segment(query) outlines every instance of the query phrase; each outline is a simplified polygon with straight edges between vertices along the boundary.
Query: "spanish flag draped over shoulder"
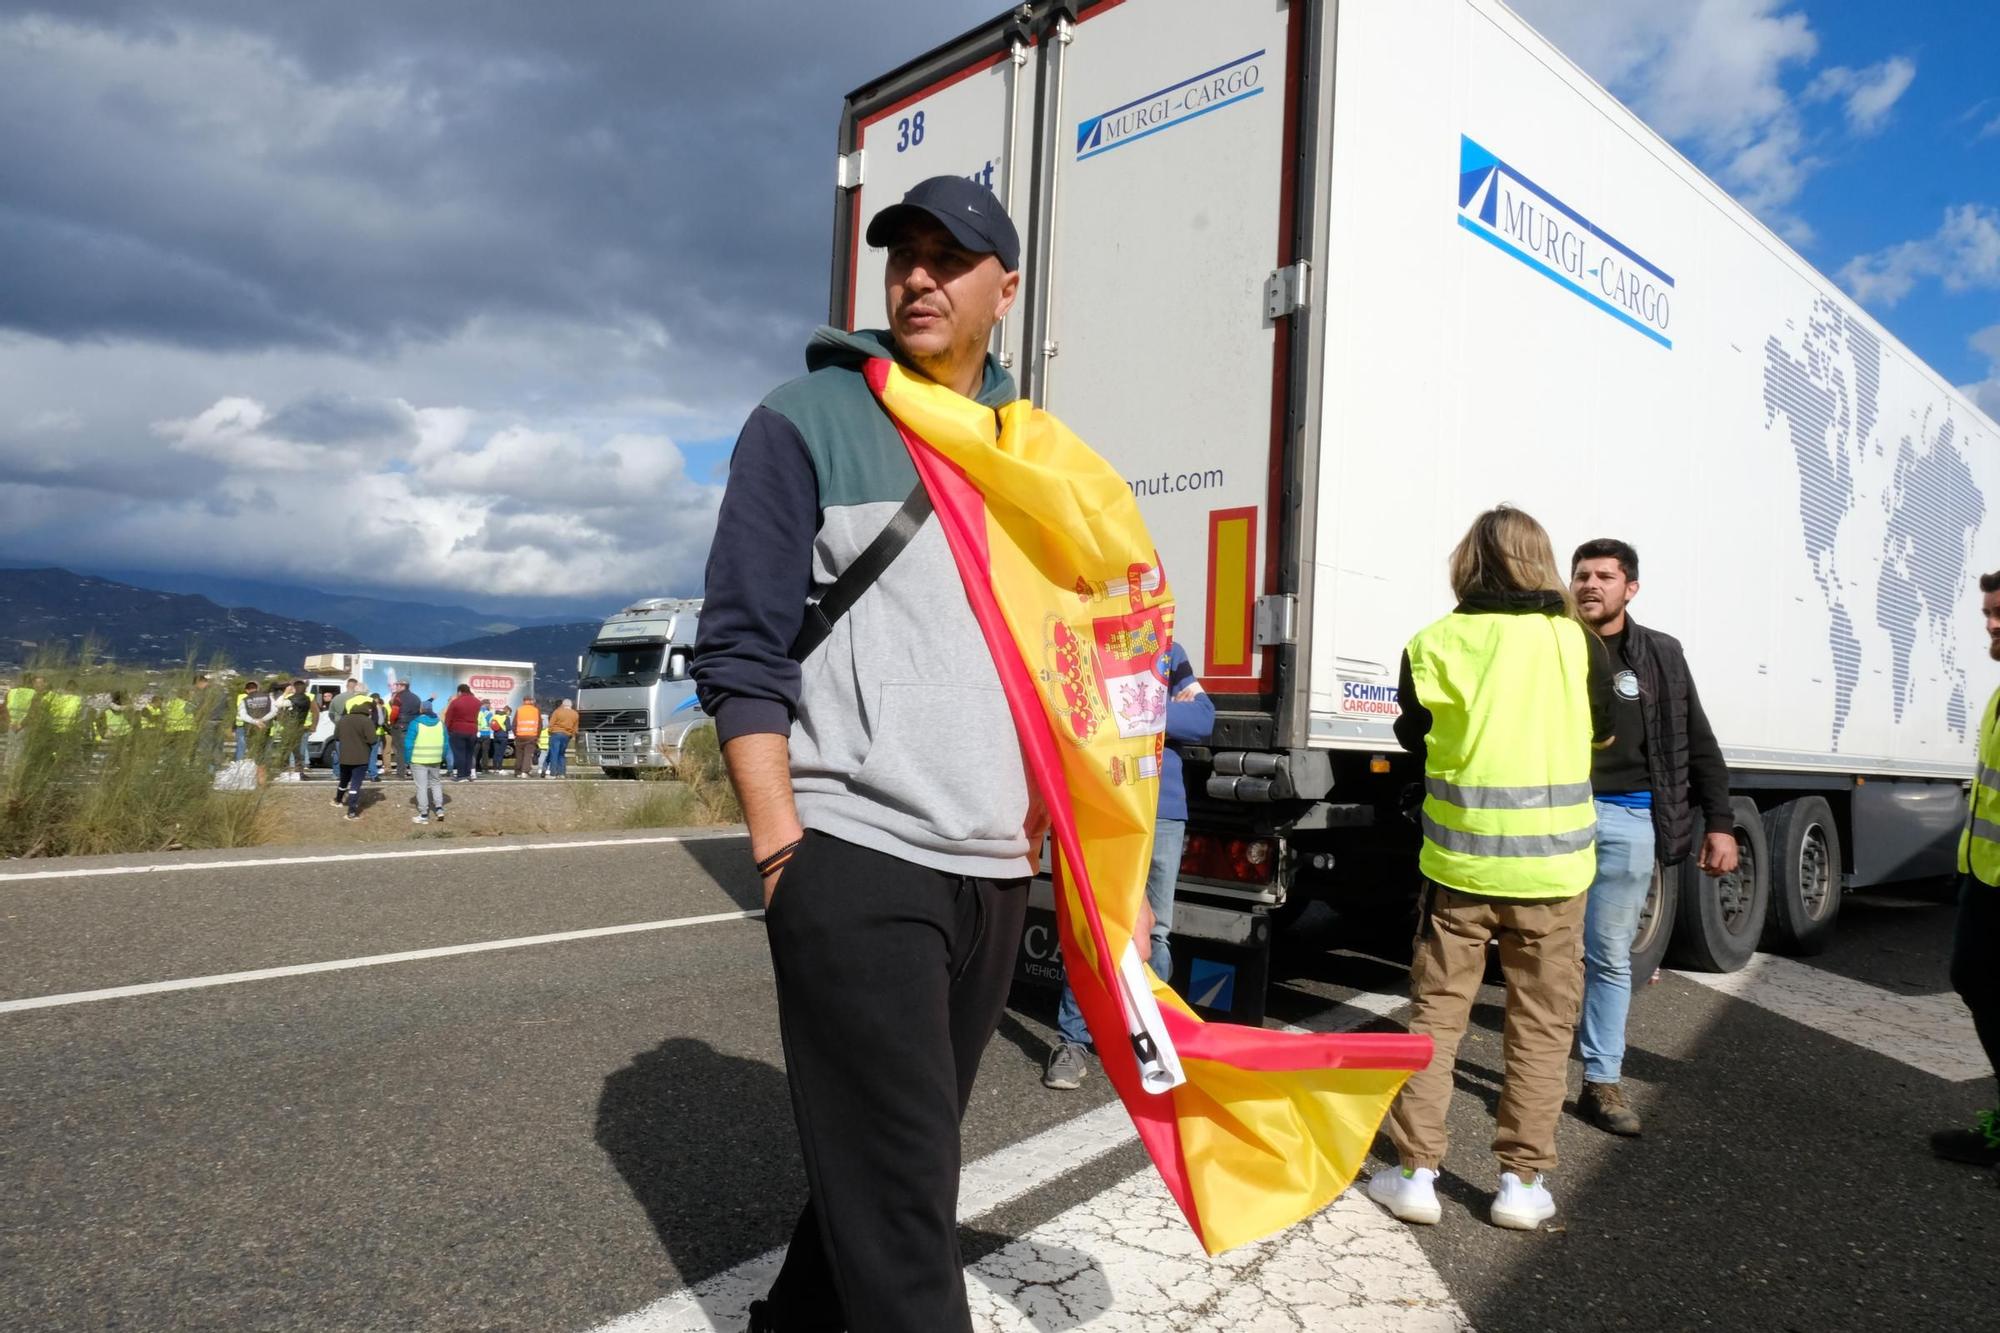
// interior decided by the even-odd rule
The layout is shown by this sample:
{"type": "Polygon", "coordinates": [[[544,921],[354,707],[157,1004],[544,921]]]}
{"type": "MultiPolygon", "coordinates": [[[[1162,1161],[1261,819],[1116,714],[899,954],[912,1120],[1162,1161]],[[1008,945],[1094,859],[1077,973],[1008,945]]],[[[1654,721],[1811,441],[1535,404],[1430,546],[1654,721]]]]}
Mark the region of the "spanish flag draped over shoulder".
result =
{"type": "Polygon", "coordinates": [[[1130,488],[1113,469],[1050,415],[1019,401],[995,411],[876,358],[866,366],[867,381],[897,426],[930,496],[1000,674],[1031,777],[1051,813],[1058,922],[1066,969],[1105,1068],[1169,1190],[1207,1251],[1213,1254],[1273,1233],[1321,1209],[1351,1183],[1392,1100],[1410,1074],[1429,1064],[1432,1043],[1422,1036],[1291,1034],[1203,1021],[1145,965],[1133,938],[1150,861],[1167,695],[1155,665],[1172,642],[1172,598],[1130,488]]]}

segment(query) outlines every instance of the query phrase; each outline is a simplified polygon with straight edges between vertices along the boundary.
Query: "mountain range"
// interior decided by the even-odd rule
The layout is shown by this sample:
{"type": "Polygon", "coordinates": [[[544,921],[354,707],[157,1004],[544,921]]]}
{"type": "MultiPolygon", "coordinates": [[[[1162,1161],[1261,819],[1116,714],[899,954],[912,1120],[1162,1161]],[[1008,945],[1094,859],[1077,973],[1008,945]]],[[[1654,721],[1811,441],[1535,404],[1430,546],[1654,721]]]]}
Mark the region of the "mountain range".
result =
{"type": "Polygon", "coordinates": [[[73,652],[87,640],[111,661],[140,666],[170,666],[191,660],[202,664],[219,655],[237,669],[296,672],[309,653],[358,649],[363,645],[353,634],[323,623],[275,615],[252,608],[225,608],[205,597],[142,588],[59,569],[6,570],[0,577],[0,662],[18,664],[54,647],[73,652]]]}
{"type": "Polygon", "coordinates": [[[390,645],[432,647],[528,627],[576,622],[614,610],[586,602],[559,614],[526,614],[515,610],[483,611],[457,604],[440,604],[324,590],[307,586],[203,574],[103,570],[90,572],[103,578],[139,587],[203,596],[221,606],[246,607],[276,615],[330,624],[358,637],[367,647],[390,645]]]}
{"type": "Polygon", "coordinates": [[[55,646],[73,652],[87,639],[103,657],[132,666],[163,667],[220,658],[235,669],[265,674],[297,672],[312,653],[368,650],[417,656],[480,658],[535,662],[538,695],[548,699],[575,695],[577,657],[588,645],[601,621],[573,619],[471,634],[440,643],[440,630],[463,627],[480,613],[464,608],[335,596],[272,584],[259,585],[267,601],[281,593],[320,612],[314,619],[295,618],[246,605],[225,607],[209,596],[149,588],[56,568],[0,570],[0,666],[16,666],[55,646]],[[325,618],[333,611],[344,615],[338,627],[325,618]],[[417,626],[420,632],[397,635],[398,626],[417,626]],[[375,625],[377,631],[361,635],[354,626],[375,625]]]}

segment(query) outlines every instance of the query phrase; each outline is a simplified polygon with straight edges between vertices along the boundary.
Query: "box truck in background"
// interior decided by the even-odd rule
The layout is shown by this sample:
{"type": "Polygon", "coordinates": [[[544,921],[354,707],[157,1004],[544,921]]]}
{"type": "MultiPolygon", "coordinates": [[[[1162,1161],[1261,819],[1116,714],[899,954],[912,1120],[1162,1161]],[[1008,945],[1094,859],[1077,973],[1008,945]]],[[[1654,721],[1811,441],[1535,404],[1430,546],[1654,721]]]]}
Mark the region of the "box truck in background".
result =
{"type": "Polygon", "coordinates": [[[1504,5],[1479,0],[1103,0],[1028,4],[852,93],[840,121],[830,319],[846,327],[882,324],[882,256],[861,241],[867,218],[931,174],[975,175],[1004,201],[1025,237],[1021,299],[994,342],[1023,389],[1123,470],[1140,501],[1178,603],[1176,630],[1220,712],[1210,747],[1189,757],[1191,816],[1178,896],[1177,983],[1210,1009],[1261,1016],[1261,969],[1272,931],[1310,902],[1409,911],[1418,836],[1404,809],[1423,772],[1391,734],[1402,645],[1451,605],[1444,558],[1477,511],[1508,500],[1544,522],[1563,556],[1584,539],[1616,535],[1641,551],[1644,590],[1633,615],[1680,638],[1730,766],[1741,870],[1718,880],[1685,863],[1659,874],[1633,965],[1646,968],[1670,946],[1686,965],[1731,970],[1761,945],[1806,953],[1824,945],[1846,888],[1949,872],[1982,703],[1995,682],[1975,608],[1977,571],[2000,563],[2000,428],[1504,5]]]}
{"type": "Polygon", "coordinates": [[[579,663],[578,707],[584,760],[601,766],[608,777],[633,777],[649,771],[670,775],[676,768],[682,743],[689,733],[711,722],[697,702],[688,669],[702,604],[699,599],[654,598],[640,601],[607,619],[579,663]]]}
{"type": "Polygon", "coordinates": [[[307,742],[312,763],[320,763],[325,744],[331,740],[334,720],[324,707],[344,689],[347,678],[359,679],[363,693],[377,693],[386,701],[407,682],[419,697],[434,701],[440,715],[459,684],[469,685],[473,693],[484,701],[513,708],[534,697],[534,665],[530,662],[443,658],[366,652],[317,654],[307,659],[303,670],[323,711],[307,742]]]}

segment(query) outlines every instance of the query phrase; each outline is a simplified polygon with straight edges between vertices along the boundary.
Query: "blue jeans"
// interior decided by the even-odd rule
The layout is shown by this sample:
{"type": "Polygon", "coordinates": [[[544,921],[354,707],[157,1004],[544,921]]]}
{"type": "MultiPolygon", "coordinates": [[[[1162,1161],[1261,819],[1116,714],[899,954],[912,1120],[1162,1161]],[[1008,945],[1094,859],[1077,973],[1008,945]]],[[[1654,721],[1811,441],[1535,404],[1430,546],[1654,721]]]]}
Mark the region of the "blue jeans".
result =
{"type": "Polygon", "coordinates": [[[383,746],[382,742],[378,740],[370,745],[367,766],[367,776],[370,781],[380,781],[380,757],[383,746]]]}
{"type": "MultiPolygon", "coordinates": [[[[1146,897],[1155,917],[1148,962],[1155,975],[1163,979],[1171,978],[1172,966],[1169,942],[1173,916],[1173,902],[1186,834],[1185,820],[1157,819],[1151,865],[1146,884],[1146,897]]],[[[1057,1017],[1057,1026],[1064,1040],[1078,1045],[1091,1046],[1091,1039],[1073,990],[1065,979],[1057,1017]]]]}
{"type": "Polygon", "coordinates": [[[570,738],[567,733],[551,733],[546,771],[558,776],[566,776],[566,753],[570,738]]]}
{"type": "Polygon", "coordinates": [[[234,759],[239,762],[246,758],[247,749],[246,730],[244,726],[239,725],[234,728],[235,744],[234,759]]]}
{"type": "Polygon", "coordinates": [[[1620,1081],[1631,992],[1630,952],[1650,885],[1655,859],[1655,833],[1650,809],[1634,809],[1599,800],[1595,803],[1597,820],[1596,873],[1586,900],[1585,947],[1585,990],[1578,1033],[1587,1081],[1611,1084],[1620,1081]]]}
{"type": "Polygon", "coordinates": [[[448,734],[447,738],[454,781],[463,781],[471,777],[475,748],[479,738],[473,735],[448,734]]]}

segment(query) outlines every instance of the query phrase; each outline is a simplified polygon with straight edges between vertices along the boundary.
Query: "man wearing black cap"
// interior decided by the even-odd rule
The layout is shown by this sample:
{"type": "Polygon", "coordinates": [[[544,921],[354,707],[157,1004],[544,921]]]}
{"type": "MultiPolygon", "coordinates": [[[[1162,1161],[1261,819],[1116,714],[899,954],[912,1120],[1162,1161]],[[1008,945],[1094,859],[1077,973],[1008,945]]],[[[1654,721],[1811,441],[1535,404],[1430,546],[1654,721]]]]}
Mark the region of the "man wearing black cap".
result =
{"type": "Polygon", "coordinates": [[[1015,300],[1020,241],[992,192],[960,177],[925,180],[869,223],[867,243],[886,247],[887,331],[818,330],[806,351],[807,374],[774,390],[751,415],[736,444],[709,565],[693,674],[745,812],[764,894],[786,1064],[810,1192],[777,1282],[752,1311],[752,1329],[970,1330],[955,1223],[962,1117],[982,1053],[1002,1011],[1022,924],[1036,826],[1018,740],[992,660],[939,527],[928,516],[907,449],[862,376],[869,360],[885,358],[993,409],[1016,397],[1013,381],[986,352],[992,329],[1015,300]],[[841,578],[894,522],[904,532],[915,532],[870,579],[841,578]],[[843,614],[814,613],[815,632],[801,638],[808,602],[828,597],[833,607],[861,588],[843,614]]]}

